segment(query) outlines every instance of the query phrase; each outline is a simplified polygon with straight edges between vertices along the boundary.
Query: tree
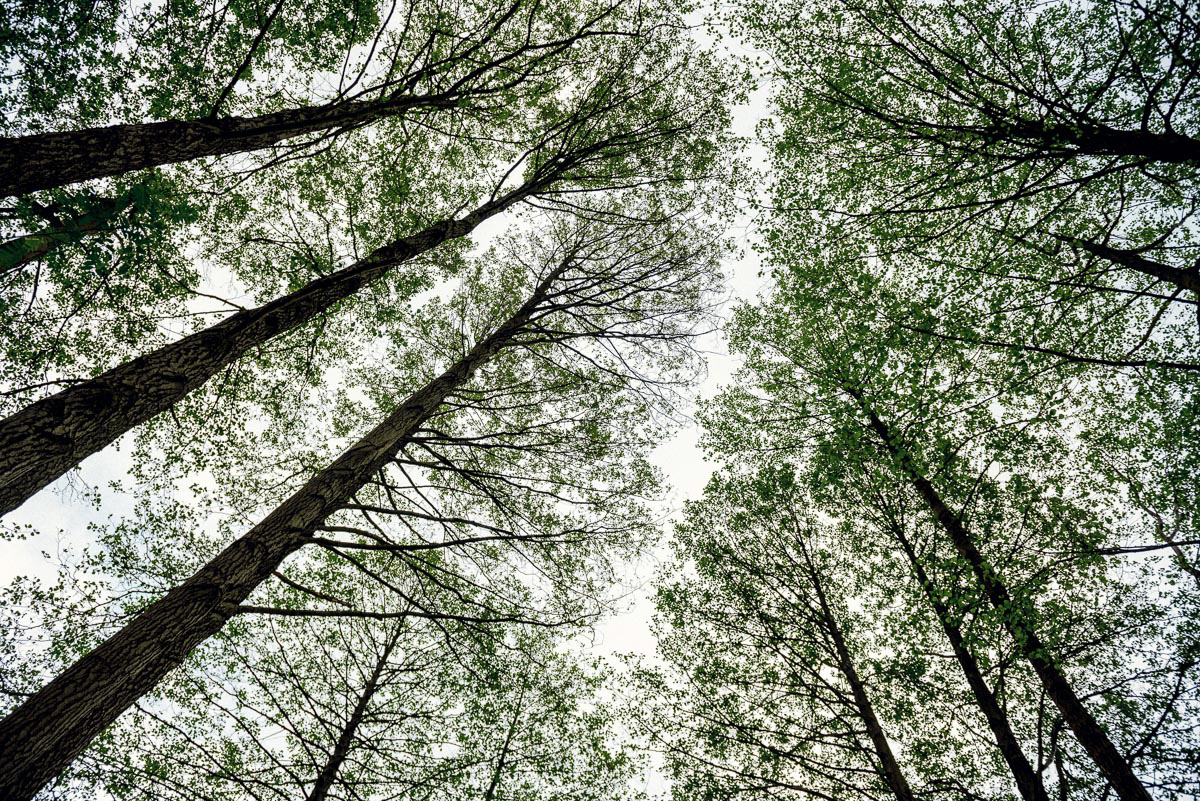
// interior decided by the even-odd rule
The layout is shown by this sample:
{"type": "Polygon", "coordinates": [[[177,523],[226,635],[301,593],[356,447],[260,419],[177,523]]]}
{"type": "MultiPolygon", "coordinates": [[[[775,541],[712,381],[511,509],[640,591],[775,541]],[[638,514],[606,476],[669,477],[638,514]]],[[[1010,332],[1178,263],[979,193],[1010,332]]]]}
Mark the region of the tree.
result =
{"type": "MultiPolygon", "coordinates": [[[[5,415],[53,388],[87,379],[227,315],[274,299],[394,241],[483,204],[503,170],[527,148],[555,112],[546,102],[559,87],[546,80],[604,58],[605,49],[662,21],[662,9],[596,7],[590,10],[607,18],[604,34],[579,40],[555,57],[542,50],[541,70],[529,75],[506,70],[507,89],[472,109],[442,108],[306,142],[306,146],[126,174],[91,186],[38,192],[0,210],[0,234],[15,248],[23,269],[0,272],[0,377],[9,385],[0,399],[5,415]],[[96,208],[119,207],[130,194],[138,197],[130,210],[96,217],[96,208]]],[[[77,13],[26,2],[3,22],[15,29],[0,38],[9,80],[5,123],[15,133],[172,117],[204,123],[225,89],[225,107],[255,113],[324,102],[384,75],[397,59],[416,68],[423,59],[435,59],[442,73],[474,69],[480,47],[541,47],[537,37],[583,21],[578,3],[568,12],[548,4],[507,7],[497,29],[490,4],[421,2],[410,5],[286,3],[234,0],[215,9],[186,2],[144,4],[136,1],[77,13]]],[[[374,284],[400,293],[434,279],[415,271],[374,284]]]]}
{"type": "Polygon", "coordinates": [[[42,487],[131,428],[164,411],[250,349],[319,316],[337,303],[384,277],[397,265],[452,238],[467,234],[486,219],[522,201],[539,199],[571,205],[567,198],[578,192],[658,182],[679,182],[712,166],[712,146],[700,139],[713,123],[719,99],[692,97],[711,88],[712,73],[697,69],[685,51],[675,60],[662,61],[663,51],[673,52],[673,42],[635,40],[614,54],[613,72],[601,74],[589,82],[574,105],[562,111],[536,138],[533,145],[506,171],[483,204],[462,218],[448,218],[381,247],[362,259],[253,310],[241,311],[210,327],[32,404],[0,424],[0,441],[5,446],[3,511],[10,511],[42,487]],[[527,171],[522,182],[509,189],[504,183],[521,168],[527,171]],[[629,68],[636,63],[653,71],[649,75],[636,74],[629,68]],[[675,92],[664,92],[664,81],[670,81],[675,92]]]}
{"type": "Polygon", "coordinates": [[[181,313],[188,300],[200,297],[200,266],[186,256],[181,232],[190,230],[200,214],[199,206],[182,192],[180,183],[157,174],[134,181],[118,181],[108,195],[90,191],[45,193],[39,200],[24,198],[3,216],[10,217],[15,235],[2,246],[4,266],[0,268],[0,379],[6,387],[0,407],[5,414],[19,408],[19,398],[46,394],[47,388],[73,383],[91,369],[100,373],[106,363],[129,357],[157,339],[162,320],[181,313]]]}
{"type": "Polygon", "coordinates": [[[668,567],[666,575],[695,572],[693,578],[673,580],[662,587],[657,600],[664,627],[659,640],[662,656],[684,685],[674,693],[661,677],[649,677],[649,698],[638,699],[652,710],[642,722],[670,757],[675,775],[693,792],[732,798],[746,791],[797,789],[815,798],[861,797],[911,799],[932,789],[912,786],[908,768],[901,767],[871,696],[881,692],[869,659],[853,641],[862,621],[851,610],[851,586],[845,581],[836,534],[812,520],[785,466],[771,466],[748,475],[716,475],[701,500],[690,503],[675,546],[680,563],[668,567]]]}
{"type": "MultiPolygon", "coordinates": [[[[254,72],[254,63],[298,56],[297,42],[288,42],[289,27],[310,26],[319,18],[311,8],[299,21],[279,17],[286,4],[278,1],[267,12],[244,57],[203,116],[31,134],[0,139],[0,194],[15,195],[177,162],[263,149],[288,141],[291,157],[332,137],[385,118],[451,110],[458,114],[497,118],[514,91],[562,68],[576,42],[595,37],[637,35],[657,22],[615,5],[602,4],[565,14],[541,4],[524,4],[518,0],[498,10],[488,5],[458,4],[451,10],[432,2],[415,2],[403,10],[370,4],[349,14],[351,30],[343,32],[345,51],[336,92],[309,105],[278,109],[279,101],[267,102],[277,109],[251,116],[222,116],[223,107],[237,86],[254,72]],[[354,47],[373,43],[365,59],[354,47]],[[394,14],[404,22],[392,26],[394,14]],[[300,144],[289,141],[306,136],[300,144]]],[[[228,35],[239,26],[209,19],[209,37],[215,28],[228,35]]],[[[140,9],[148,28],[154,29],[156,11],[140,9]]],[[[201,30],[202,18],[188,19],[186,9],[182,28],[192,25],[201,30]]],[[[310,90],[316,76],[309,74],[301,87],[310,90]]]]}
{"type": "Polygon", "coordinates": [[[777,177],[773,205],[844,221],[843,235],[853,235],[882,258],[919,258],[924,270],[937,269],[941,288],[958,290],[957,302],[977,308],[976,325],[968,330],[947,329],[934,318],[923,323],[926,330],[974,344],[1057,355],[1065,359],[1112,368],[1197,369],[1195,195],[1197,152],[1193,131],[1197,105],[1195,52],[1200,43],[1196,21],[1169,2],[1033,3],[1016,0],[1004,3],[933,3],[745,5],[747,35],[771,54],[779,127],[770,137],[777,177]]]}
{"type": "Polygon", "coordinates": [[[1007,629],[1037,674],[1051,700],[1058,706],[1068,725],[1121,797],[1125,799],[1149,799],[1149,795],[1131,769],[1123,753],[1115,746],[1084,704],[1061,669],[1048,654],[1048,650],[1039,633],[1040,624],[1032,606],[1015,600],[1012,594],[979,550],[976,539],[957,514],[948,507],[943,497],[897,443],[898,438],[891,428],[869,407],[864,411],[870,422],[870,428],[885,444],[892,457],[899,460],[913,486],[951,540],[991,603],[1002,615],[1007,629]]]}
{"type": "MultiPolygon", "coordinates": [[[[1036,365],[1015,366],[937,338],[924,339],[890,321],[903,316],[909,300],[889,284],[890,264],[877,264],[855,252],[854,242],[835,245],[788,219],[772,234],[797,233],[798,240],[781,240],[771,255],[781,285],[771,302],[741,311],[733,329],[734,344],[749,360],[744,390],[731,392],[710,417],[713,445],[736,459],[753,452],[794,453],[829,513],[857,518],[872,494],[858,489],[879,487],[875,494],[900,499],[936,527],[965,572],[972,592],[992,606],[994,618],[1090,757],[1120,796],[1140,799],[1147,794],[1130,765],[1129,745],[1118,745],[1113,734],[1122,731],[1124,744],[1147,735],[1122,730],[1130,722],[1109,719],[1104,728],[1067,675],[1074,654],[1106,645],[1118,628],[1129,627],[1156,638],[1168,607],[1135,609],[1128,587],[1095,558],[1097,543],[1120,538],[1120,515],[1100,516],[1088,511],[1063,471],[1064,454],[1072,451],[1054,425],[1071,411],[1073,387],[1036,365]],[[1068,586],[1118,605],[1087,625],[1109,633],[1076,645],[1069,643],[1085,631],[1064,629],[1073,602],[1061,594],[1068,586]],[[1075,556],[1056,561],[1045,554],[1075,549],[1075,556]],[[856,286],[857,291],[839,294],[831,287],[856,286]]],[[[1182,679],[1192,669],[1187,636],[1178,630],[1169,663],[1155,670],[1162,680],[1182,679]]],[[[1135,726],[1158,726],[1143,717],[1135,726]]],[[[1130,680],[1117,679],[1112,692],[1130,680]]]]}
{"type": "MultiPolygon", "coordinates": [[[[279,571],[286,558],[312,544],[370,576],[416,608],[405,616],[440,614],[421,603],[421,586],[488,585],[487,573],[472,579],[472,560],[466,556],[463,576],[440,566],[437,553],[445,548],[511,543],[535,562],[563,602],[579,603],[586,586],[573,580],[573,559],[555,567],[558,540],[590,544],[592,531],[626,541],[629,522],[610,528],[597,513],[573,523],[551,513],[556,505],[569,502],[570,486],[547,476],[547,491],[534,484],[524,493],[547,507],[510,508],[503,494],[493,494],[480,469],[434,459],[416,466],[433,471],[432,490],[447,482],[460,482],[528,532],[487,523],[480,535],[454,535],[454,524],[472,526],[470,518],[439,515],[405,467],[404,450],[421,444],[420,433],[446,404],[465,394],[470,409],[471,378],[504,352],[524,353],[535,367],[545,358],[553,375],[555,352],[600,371],[588,382],[615,389],[644,383],[628,369],[666,348],[668,365],[673,345],[685,347],[701,300],[711,285],[712,240],[688,234],[687,221],[665,222],[656,225],[635,221],[606,227],[594,222],[555,232],[528,268],[521,263],[499,279],[501,288],[528,287],[525,301],[515,312],[499,310],[512,303],[509,291],[490,295],[483,284],[482,320],[489,331],[438,377],[389,409],[381,422],[247,532],[182,583],[137,613],[130,622],[11,712],[0,727],[10,761],[5,776],[5,792],[27,796],[57,773],[112,721],[236,614],[314,615],[389,618],[393,613],[354,609],[343,600],[318,591],[309,594],[334,608],[296,611],[245,603],[254,589],[279,571]],[[400,533],[394,541],[385,532],[326,521],[343,511],[352,515],[396,515],[400,533]],[[357,555],[389,555],[401,561],[416,586],[410,590],[381,576],[357,555]],[[411,518],[442,522],[449,540],[409,543],[403,536],[411,518]],[[383,482],[371,503],[354,500],[384,468],[396,462],[399,478],[383,482]],[[398,479],[413,485],[410,500],[386,504],[398,479]],[[614,350],[588,353],[584,345],[591,340],[614,350]],[[631,354],[621,354],[620,342],[630,341],[631,354]]],[[[494,623],[527,619],[499,590],[491,590],[478,604],[480,620],[494,623]]],[[[616,476],[603,472],[593,475],[600,487],[577,486],[575,503],[602,513],[610,509],[604,485],[616,476]]],[[[493,479],[512,488],[513,479],[498,469],[493,479]]],[[[480,406],[487,408],[489,388],[483,385],[480,406]]],[[[446,442],[448,450],[471,442],[446,442]]],[[[614,520],[631,520],[618,509],[614,520]]],[[[508,389],[498,393],[501,409],[508,389]]]]}
{"type": "Polygon", "coordinates": [[[64,219],[60,216],[64,211],[60,208],[45,207],[40,204],[32,204],[37,214],[50,224],[42,230],[16,237],[0,245],[0,272],[17,269],[29,263],[42,259],[49,251],[57,246],[74,242],[87,235],[111,229],[116,218],[136,205],[139,198],[133,189],[116,197],[90,196],[85,198],[83,208],[64,219]]]}
{"type": "Polygon", "coordinates": [[[177,1],[157,6],[135,0],[98,7],[81,4],[21,4],[4,17],[0,34],[6,81],[3,95],[5,127],[15,132],[54,130],[69,121],[71,127],[85,127],[129,115],[134,119],[173,114],[193,119],[219,111],[263,104],[274,94],[293,94],[323,71],[335,73],[345,67],[350,81],[360,59],[351,58],[356,48],[367,47],[385,24],[386,5],[366,2],[352,7],[320,2],[281,4],[271,0],[238,0],[217,8],[177,1]]]}

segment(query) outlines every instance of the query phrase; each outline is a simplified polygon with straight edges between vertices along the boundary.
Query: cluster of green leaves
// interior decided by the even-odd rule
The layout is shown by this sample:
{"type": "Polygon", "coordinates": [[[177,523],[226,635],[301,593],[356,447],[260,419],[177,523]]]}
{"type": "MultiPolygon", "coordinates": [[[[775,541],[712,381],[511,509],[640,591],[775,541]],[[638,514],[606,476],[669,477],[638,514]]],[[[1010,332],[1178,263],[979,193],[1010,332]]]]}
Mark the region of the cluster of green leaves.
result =
{"type": "Polygon", "coordinates": [[[701,411],[708,450],[725,465],[676,531],[677,548],[659,596],[662,669],[645,674],[645,696],[661,702],[645,725],[669,756],[679,798],[747,796],[901,798],[839,671],[830,668],[829,628],[801,610],[781,611],[768,593],[785,586],[799,599],[826,585],[876,717],[916,797],[1015,799],[1018,788],[947,630],[948,623],[997,701],[1016,743],[1051,798],[1096,798],[1114,793],[1048,695],[1015,631],[1030,629],[1153,798],[1197,798],[1199,510],[1193,467],[1200,450],[1195,226],[1197,80],[1195,15],[1169,3],[799,2],[736,4],[726,21],[766,55],[758,64],[771,82],[774,115],[760,130],[773,164],[759,247],[773,284],[758,302],[737,307],[725,332],[742,365],[732,385],[701,411]],[[975,565],[959,547],[945,519],[961,522],[979,551],[975,565]],[[985,593],[978,564],[1008,591],[1003,606],[985,593]],[[805,551],[821,569],[798,569],[786,556],[805,551]]]}
{"type": "Polygon", "coordinates": [[[354,441],[508,320],[550,272],[567,265],[535,319],[445,402],[387,465],[248,601],[249,606],[97,740],[47,796],[262,798],[315,793],[331,764],[330,797],[626,798],[638,766],[615,736],[610,712],[595,700],[601,677],[563,644],[608,608],[620,561],[636,556],[656,532],[648,505],[661,479],[644,456],[672,428],[681,393],[700,373],[692,338],[706,328],[724,246],[715,223],[730,201],[703,183],[732,169],[725,103],[739,90],[719,58],[698,48],[667,4],[482,2],[193,4],[172,2],[71,9],[25,4],[0,34],[10,135],[166,120],[212,124],[287,110],[389,102],[395,96],[460,92],[458,101],[308,134],[262,150],[172,164],[22,196],[7,210],[0,305],[7,411],[209,325],[224,315],[299,290],[398,239],[471,212],[557,160],[586,155],[529,198],[532,209],[482,253],[464,238],[418,256],[306,324],[265,342],[137,433],[130,478],[95,495],[131,498],[135,511],[72,533],[57,580],[18,579],[5,591],[4,708],[12,708],[190,576],[354,441]]]}

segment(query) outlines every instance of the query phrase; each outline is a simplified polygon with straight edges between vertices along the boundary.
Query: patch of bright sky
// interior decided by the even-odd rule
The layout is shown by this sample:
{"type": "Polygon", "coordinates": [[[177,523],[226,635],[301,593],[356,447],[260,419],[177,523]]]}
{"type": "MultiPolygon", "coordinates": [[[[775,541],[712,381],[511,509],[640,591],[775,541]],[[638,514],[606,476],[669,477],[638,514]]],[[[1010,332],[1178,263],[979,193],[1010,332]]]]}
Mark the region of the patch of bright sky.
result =
{"type": "MultiPolygon", "coordinates": [[[[707,459],[699,446],[700,430],[693,419],[655,449],[651,462],[663,471],[669,486],[668,495],[659,502],[665,539],[643,563],[633,566],[627,580],[631,589],[622,609],[597,626],[593,648],[598,654],[611,655],[630,653],[651,658],[655,650],[655,640],[650,626],[653,613],[653,581],[669,557],[670,528],[687,500],[698,498],[718,465],[707,459]]],[[[755,207],[764,201],[764,197],[739,197],[742,212],[730,233],[739,248],[739,256],[723,264],[728,295],[721,307],[722,317],[739,302],[755,300],[770,280],[763,276],[759,255],[754,248],[756,242],[755,207]]],[[[730,381],[738,365],[737,358],[729,354],[723,335],[718,331],[702,338],[696,345],[706,356],[707,374],[697,389],[697,399],[710,399],[730,381]]],[[[750,98],[748,103],[733,110],[734,132],[748,141],[747,157],[753,169],[766,171],[766,153],[755,137],[756,126],[768,116],[768,87],[762,86],[750,98]]],[[[726,50],[736,57],[753,56],[751,52],[726,39],[726,50]]]]}

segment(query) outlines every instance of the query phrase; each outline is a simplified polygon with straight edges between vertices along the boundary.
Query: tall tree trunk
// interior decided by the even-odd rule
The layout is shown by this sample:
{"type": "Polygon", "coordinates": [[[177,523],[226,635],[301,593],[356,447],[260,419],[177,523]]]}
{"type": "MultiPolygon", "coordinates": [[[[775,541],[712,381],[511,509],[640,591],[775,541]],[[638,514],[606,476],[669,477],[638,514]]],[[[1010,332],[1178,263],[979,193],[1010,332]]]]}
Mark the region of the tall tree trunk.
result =
{"type": "Polygon", "coordinates": [[[891,430],[857,392],[851,392],[867,416],[872,430],[879,436],[888,452],[901,464],[912,485],[950,539],[958,553],[970,567],[979,585],[1000,616],[1008,632],[1039,678],[1048,696],[1055,704],[1078,740],[1123,801],[1151,801],[1150,796],[1126,760],[1075,692],[1071,684],[1050,656],[1050,652],[1038,633],[1039,626],[1033,604],[1016,604],[1004,584],[978,549],[973,536],[960,519],[946,504],[931,483],[919,470],[891,430]]]}
{"type": "Polygon", "coordinates": [[[935,613],[969,685],[1001,752],[1013,775],[1022,798],[1026,801],[1049,801],[1041,776],[1033,768],[1025,756],[1004,712],[985,680],[977,662],[970,650],[966,647],[962,633],[948,607],[941,599],[931,583],[912,546],[899,525],[893,524],[892,531],[909,560],[915,575],[935,613]]]}
{"type": "Polygon", "coordinates": [[[1026,141],[1053,154],[1063,153],[1097,156],[1129,156],[1155,162],[1180,163],[1200,163],[1200,140],[1174,132],[1157,133],[1146,130],[1125,130],[1097,125],[1079,126],[1051,123],[1039,119],[1008,124],[1002,123],[992,128],[983,128],[982,133],[990,139],[1026,141]]]}
{"type": "Polygon", "coordinates": [[[12,510],[47,485],[136,426],[165,411],[247,351],[313,319],[339,301],[387,275],[393,267],[444,242],[465,235],[486,220],[539,190],[544,183],[528,183],[483,205],[461,219],[444,219],[424,230],[381,247],[362,260],[255,309],[239,312],[212,326],[36,402],[0,422],[0,516],[12,510]]]}
{"type": "Polygon", "coordinates": [[[28,799],[59,773],[121,713],[151,689],[198,645],[221,629],[238,610],[238,605],[292,553],[306,544],[319,524],[351,500],[351,495],[392,459],[400,446],[439,408],[448,394],[468,381],[481,365],[512,342],[548,293],[551,284],[567,266],[566,262],[541,282],[524,305],[509,319],[440,376],[409,397],[380,424],[313,477],[257,525],[225,549],[190,578],[145,609],[117,633],[69,667],[0,722],[0,798],[10,801],[28,799]]]}
{"type": "Polygon", "coordinates": [[[859,676],[835,615],[825,595],[817,568],[810,558],[802,538],[798,538],[810,581],[816,594],[825,628],[834,646],[839,668],[850,687],[857,711],[865,727],[879,761],[884,780],[898,801],[916,801],[913,792],[890,747],[885,734],[871,703],[864,684],[859,676]]]}
{"type": "Polygon", "coordinates": [[[1187,290],[1200,295],[1200,270],[1179,268],[1146,258],[1136,251],[1111,247],[1107,245],[1073,237],[1055,236],[1061,241],[1081,248],[1099,257],[1132,270],[1167,282],[1178,288],[1187,290]]]}
{"type": "Polygon", "coordinates": [[[325,801],[329,791],[337,777],[357,735],[357,730],[363,719],[374,695],[391,653],[399,639],[402,623],[399,623],[383,649],[371,675],[359,694],[358,699],[325,764],[315,780],[313,788],[306,797],[306,801],[325,801]]]}
{"type": "Polygon", "coordinates": [[[189,120],[172,120],[139,124],[130,124],[0,138],[0,196],[13,196],[87,180],[111,176],[139,169],[214,156],[258,150],[304,134],[357,126],[419,108],[454,108],[458,95],[439,94],[368,101],[346,102],[284,110],[253,117],[189,120]]]}

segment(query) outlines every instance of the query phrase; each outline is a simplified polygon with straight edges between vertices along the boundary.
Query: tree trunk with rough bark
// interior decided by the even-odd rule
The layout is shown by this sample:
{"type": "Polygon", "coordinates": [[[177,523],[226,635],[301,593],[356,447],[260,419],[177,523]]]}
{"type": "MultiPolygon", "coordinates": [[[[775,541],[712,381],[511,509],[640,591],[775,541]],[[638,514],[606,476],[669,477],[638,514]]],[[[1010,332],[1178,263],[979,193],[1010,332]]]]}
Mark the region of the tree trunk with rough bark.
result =
{"type": "Polygon", "coordinates": [[[394,412],[297,491],[259,523],[184,582],[145,609],[117,633],[83,657],[0,721],[0,798],[10,801],[27,800],[58,774],[107,726],[184,660],[193,649],[224,626],[251,592],[276,571],[285,558],[304,545],[326,518],[350,501],[352,495],[393,457],[401,445],[439,408],[448,394],[468,381],[480,366],[513,341],[567,264],[562,265],[541,282],[524,305],[507,321],[440,376],[406,399],[394,412]]]}
{"type": "Polygon", "coordinates": [[[858,394],[852,392],[868,418],[871,429],[879,436],[888,452],[900,462],[912,485],[950,539],[959,555],[968,565],[992,605],[1000,614],[1005,627],[1040,680],[1048,696],[1055,704],[1080,743],[1123,801],[1151,801],[1151,797],[1126,760],[1076,693],[1066,677],[1052,659],[1038,632],[1039,625],[1032,604],[1017,606],[1006,587],[978,549],[973,536],[960,519],[946,504],[928,479],[921,473],[890,428],[858,394]]]}
{"type": "Polygon", "coordinates": [[[29,497],[136,426],[165,411],[251,349],[313,319],[337,303],[387,275],[397,265],[454,238],[466,235],[484,221],[536,192],[539,185],[527,184],[482,206],[462,218],[442,220],[424,230],[381,247],[362,260],[255,309],[239,312],[212,326],[36,402],[0,422],[0,516],[16,508],[29,497]]]}
{"type": "Polygon", "coordinates": [[[1022,798],[1026,801],[1049,801],[1041,776],[1033,768],[1027,759],[998,701],[985,680],[974,656],[966,646],[960,628],[954,621],[950,610],[935,591],[910,542],[899,527],[894,526],[893,534],[902,547],[927,598],[933,608],[978,705],[983,713],[998,746],[1013,775],[1022,798]]]}
{"type": "Polygon", "coordinates": [[[15,196],[83,181],[117,175],[139,169],[197,159],[263,149],[301,135],[358,126],[418,108],[454,108],[457,98],[444,95],[406,96],[378,101],[357,101],[285,110],[258,116],[192,120],[172,120],[139,124],[129,124],[0,138],[0,196],[15,196]]]}

